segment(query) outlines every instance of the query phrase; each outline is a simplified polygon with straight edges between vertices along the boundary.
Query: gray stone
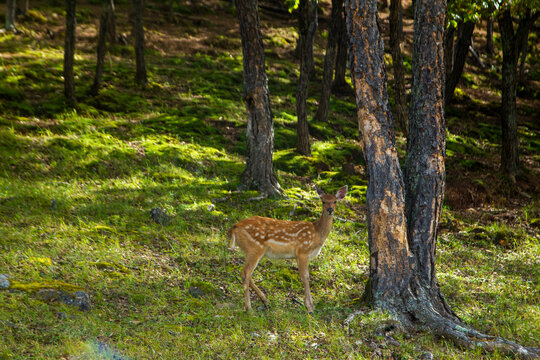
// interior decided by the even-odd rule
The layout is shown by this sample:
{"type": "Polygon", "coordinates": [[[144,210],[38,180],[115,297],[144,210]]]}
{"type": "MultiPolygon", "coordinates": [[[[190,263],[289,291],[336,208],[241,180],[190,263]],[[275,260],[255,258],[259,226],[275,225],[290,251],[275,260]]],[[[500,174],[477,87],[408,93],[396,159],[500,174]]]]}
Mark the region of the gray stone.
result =
{"type": "Polygon", "coordinates": [[[163,209],[159,208],[154,208],[150,210],[150,215],[153,221],[158,224],[162,225],[166,225],[170,222],[171,218],[163,209]]]}
{"type": "Polygon", "coordinates": [[[197,298],[202,297],[204,294],[203,290],[200,289],[200,288],[193,286],[191,286],[188,290],[189,293],[192,297],[197,298]]]}
{"type": "Polygon", "coordinates": [[[6,289],[10,287],[10,282],[8,278],[9,277],[3,274],[0,274],[0,289],[6,289]]]}
{"type": "Polygon", "coordinates": [[[91,304],[89,296],[86,292],[82,291],[78,291],[73,295],[75,295],[74,304],[76,306],[82,311],[90,311],[91,309],[91,304]]]}

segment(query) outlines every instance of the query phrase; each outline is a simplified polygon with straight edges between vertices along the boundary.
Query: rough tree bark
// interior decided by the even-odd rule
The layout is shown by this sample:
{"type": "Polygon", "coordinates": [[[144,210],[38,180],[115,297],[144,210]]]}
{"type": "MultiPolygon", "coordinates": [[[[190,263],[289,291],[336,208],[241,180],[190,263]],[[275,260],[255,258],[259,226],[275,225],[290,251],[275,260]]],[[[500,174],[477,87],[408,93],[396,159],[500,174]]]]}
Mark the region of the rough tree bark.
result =
{"type": "Polygon", "coordinates": [[[273,119],[270,106],[270,97],[268,87],[268,82],[265,70],[265,61],[263,44],[256,0],[236,0],[236,4],[241,36],[243,57],[244,89],[243,95],[247,112],[247,144],[246,167],[242,176],[240,189],[256,188],[264,196],[277,196],[281,194],[281,188],[274,173],[272,159],[274,144],[273,119]]]}
{"type": "Polygon", "coordinates": [[[405,82],[405,71],[403,63],[400,44],[401,24],[400,20],[401,6],[401,0],[390,0],[390,14],[389,19],[390,33],[389,42],[393,64],[394,80],[395,106],[394,113],[396,116],[396,120],[407,138],[408,133],[408,123],[407,119],[408,115],[405,82]]]}
{"type": "Polygon", "coordinates": [[[435,245],[444,189],[444,156],[445,134],[443,106],[443,34],[446,6],[445,0],[415,0],[415,9],[411,106],[405,177],[402,176],[397,154],[387,92],[382,39],[377,26],[377,0],[345,0],[352,55],[351,71],[356,95],[357,113],[368,177],[366,198],[370,255],[370,275],[367,290],[368,298],[374,306],[386,310],[409,329],[421,328],[451,339],[464,347],[481,347],[489,351],[497,351],[514,354],[524,357],[539,355],[538,349],[526,348],[506,340],[482,334],[464,325],[446,303],[440,291],[435,272],[435,245]]]}
{"type": "Polygon", "coordinates": [[[502,78],[502,105],[501,122],[502,134],[501,171],[514,181],[519,172],[519,157],[517,127],[516,108],[517,82],[517,69],[518,59],[523,43],[523,37],[527,38],[531,27],[540,15],[540,11],[536,11],[533,15],[529,10],[520,20],[517,30],[514,32],[513,20],[510,10],[505,10],[500,15],[498,19],[503,53],[502,78]]]}
{"type": "Polygon", "coordinates": [[[136,72],[135,79],[136,83],[145,87],[148,81],[147,76],[145,53],[145,47],[144,30],[142,22],[142,17],[144,4],[144,0],[132,0],[132,33],[135,40],[134,46],[136,59],[136,72]]]}
{"type": "Polygon", "coordinates": [[[104,0],[102,12],[100,20],[100,24],[98,41],[97,52],[96,70],[93,84],[90,90],[90,95],[95,96],[98,94],[103,72],[104,60],[107,49],[107,40],[110,43],[115,41],[116,35],[115,22],[114,15],[115,17],[114,0],[104,0]],[[111,29],[112,25],[115,28],[111,29]]]}
{"type": "Polygon", "coordinates": [[[307,156],[311,155],[310,137],[307,116],[307,102],[309,79],[310,72],[313,66],[313,42],[315,33],[317,26],[317,2],[310,0],[300,0],[298,12],[299,26],[300,69],[300,75],[296,93],[297,127],[297,151],[301,154],[307,156]]]}
{"type": "Polygon", "coordinates": [[[64,93],[68,106],[73,107],[76,102],[74,78],[74,59],[76,35],[76,0],[66,0],[66,25],[65,36],[64,59],[64,66],[63,70],[64,80],[64,93]]]}
{"type": "Polygon", "coordinates": [[[456,87],[461,77],[467,57],[471,43],[472,36],[475,26],[475,22],[471,21],[466,21],[468,22],[460,23],[458,30],[458,37],[454,52],[454,55],[452,65],[452,70],[446,80],[444,99],[444,104],[447,105],[451,102],[456,87]]]}
{"type": "Polygon", "coordinates": [[[327,41],[322,83],[322,88],[317,111],[314,117],[314,120],[323,122],[327,122],[328,116],[331,90],[332,76],[333,78],[334,65],[336,61],[336,55],[337,43],[339,32],[339,27],[342,21],[341,16],[343,12],[343,0],[332,0],[332,9],[327,41]]]}

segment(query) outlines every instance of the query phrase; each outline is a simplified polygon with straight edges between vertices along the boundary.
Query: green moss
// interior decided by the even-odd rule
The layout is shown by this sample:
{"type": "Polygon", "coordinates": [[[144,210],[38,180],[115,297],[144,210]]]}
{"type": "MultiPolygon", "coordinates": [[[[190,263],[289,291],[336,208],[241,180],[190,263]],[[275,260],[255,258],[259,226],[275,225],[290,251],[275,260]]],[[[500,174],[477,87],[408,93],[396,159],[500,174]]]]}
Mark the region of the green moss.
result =
{"type": "Polygon", "coordinates": [[[38,291],[42,289],[53,289],[71,292],[79,291],[85,289],[78,286],[74,285],[58,280],[50,280],[38,282],[24,283],[13,280],[10,280],[11,283],[9,289],[20,290],[28,292],[34,292],[38,291]]]}

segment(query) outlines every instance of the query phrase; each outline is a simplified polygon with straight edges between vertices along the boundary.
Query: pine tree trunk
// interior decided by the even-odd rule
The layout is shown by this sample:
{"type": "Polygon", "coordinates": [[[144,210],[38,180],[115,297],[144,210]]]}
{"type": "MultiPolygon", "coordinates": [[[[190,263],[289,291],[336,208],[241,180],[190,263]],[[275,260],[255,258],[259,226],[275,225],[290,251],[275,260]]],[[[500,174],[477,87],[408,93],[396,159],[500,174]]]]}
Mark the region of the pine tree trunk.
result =
{"type": "Polygon", "coordinates": [[[108,12],[107,23],[106,37],[108,42],[112,44],[117,42],[117,37],[116,20],[114,0],[104,0],[104,6],[106,6],[108,12]]]}
{"type": "Polygon", "coordinates": [[[142,22],[143,4],[143,0],[132,0],[132,20],[133,24],[132,33],[135,40],[134,46],[136,59],[136,72],[135,79],[136,83],[142,86],[146,86],[148,81],[147,76],[145,54],[145,49],[144,30],[142,22]]]}
{"type": "Polygon", "coordinates": [[[516,112],[516,103],[517,81],[516,77],[517,65],[517,48],[512,21],[512,17],[510,11],[506,9],[499,18],[499,24],[503,54],[502,77],[502,109],[501,118],[502,140],[501,165],[501,169],[505,174],[514,179],[519,170],[519,159],[516,112]]]}
{"type": "Polygon", "coordinates": [[[26,16],[28,14],[29,6],[29,0],[21,0],[17,2],[17,9],[20,13],[22,16],[26,16]]]}
{"type": "Polygon", "coordinates": [[[445,183],[445,163],[444,81],[445,77],[444,54],[444,34],[446,11],[446,1],[418,0],[415,8],[414,25],[411,98],[407,152],[404,168],[404,177],[406,200],[407,235],[409,247],[414,259],[414,283],[422,289],[423,295],[418,297],[420,306],[429,304],[436,313],[444,318],[458,321],[457,317],[447,305],[441,292],[436,276],[435,267],[437,232],[442,208],[445,183]]]}
{"type": "Polygon", "coordinates": [[[75,105],[76,101],[75,93],[74,74],[74,57],[76,36],[75,38],[76,30],[76,0],[66,0],[66,25],[65,36],[64,59],[64,92],[67,104],[71,107],[75,105]]]}
{"type": "Polygon", "coordinates": [[[345,19],[343,14],[341,17],[341,22],[339,28],[339,37],[336,61],[336,65],[334,81],[332,86],[332,90],[337,93],[343,93],[345,94],[350,92],[350,86],[345,79],[348,60],[348,52],[349,48],[348,39],[348,34],[345,19]]]}
{"type": "Polygon", "coordinates": [[[449,78],[452,71],[453,66],[454,54],[454,41],[455,27],[449,25],[445,30],[443,44],[444,42],[444,47],[445,69],[445,79],[449,78]]]}
{"type": "Polygon", "coordinates": [[[394,114],[395,114],[397,123],[401,128],[406,137],[408,133],[408,119],[407,104],[405,84],[405,71],[402,58],[400,43],[400,24],[401,0],[390,0],[390,15],[389,19],[390,31],[390,38],[389,43],[393,62],[394,80],[395,106],[394,114]]]}
{"type": "MultiPolygon", "coordinates": [[[[114,18],[114,5],[113,0],[105,0],[103,6],[101,15],[97,51],[96,71],[93,84],[90,90],[90,95],[95,96],[98,94],[103,72],[104,60],[107,49],[107,41],[111,42],[111,32],[114,31],[110,29],[111,25],[115,23],[114,18]],[[113,20],[110,20],[112,16],[113,20]]],[[[114,41],[114,37],[112,41],[114,41]]]]}
{"type": "Polygon", "coordinates": [[[467,21],[459,25],[458,32],[458,38],[455,50],[453,62],[452,70],[448,78],[446,78],[445,95],[444,102],[446,106],[451,102],[456,87],[461,77],[467,57],[471,43],[472,35],[476,24],[472,21],[467,21]]]}
{"type": "Polygon", "coordinates": [[[332,9],[328,35],[324,65],[322,86],[318,109],[314,117],[315,121],[327,122],[330,102],[331,86],[335,62],[336,62],[336,55],[337,43],[339,32],[339,26],[341,23],[341,15],[343,12],[343,0],[332,0],[332,9]]]}
{"type": "Polygon", "coordinates": [[[9,31],[17,31],[16,24],[15,26],[16,12],[16,0],[7,0],[6,6],[5,25],[5,29],[9,31]]]}
{"type": "Polygon", "coordinates": [[[428,330],[435,335],[451,339],[461,346],[472,348],[479,347],[487,351],[496,351],[528,358],[540,356],[539,349],[523,347],[507,340],[482,334],[462,323],[447,305],[442,295],[435,274],[435,248],[438,222],[440,217],[444,187],[444,134],[443,89],[444,69],[442,48],[446,7],[445,0],[415,0],[415,8],[410,128],[406,166],[405,185],[401,172],[396,149],[386,88],[382,40],[377,25],[377,0],[346,0],[347,21],[351,42],[352,61],[351,68],[356,95],[357,113],[368,177],[368,185],[366,197],[370,259],[370,275],[367,290],[368,298],[374,306],[387,311],[407,328],[428,330]]]}
{"type": "Polygon", "coordinates": [[[492,56],[494,54],[493,33],[493,19],[492,17],[488,17],[486,21],[486,52],[488,56],[492,56]]]}
{"type": "Polygon", "coordinates": [[[264,51],[256,0],[237,0],[236,3],[242,43],[244,82],[244,97],[247,113],[247,144],[246,167],[242,177],[240,189],[257,188],[262,196],[277,196],[281,194],[280,186],[274,173],[272,159],[274,144],[273,117],[271,111],[267,75],[266,77],[264,51]]]}
{"type": "Polygon", "coordinates": [[[313,66],[313,42],[315,33],[317,26],[317,2],[310,0],[300,0],[299,11],[299,34],[300,56],[300,75],[296,93],[297,127],[297,151],[301,154],[307,156],[311,156],[310,138],[307,117],[307,102],[309,79],[310,71],[313,66]]]}

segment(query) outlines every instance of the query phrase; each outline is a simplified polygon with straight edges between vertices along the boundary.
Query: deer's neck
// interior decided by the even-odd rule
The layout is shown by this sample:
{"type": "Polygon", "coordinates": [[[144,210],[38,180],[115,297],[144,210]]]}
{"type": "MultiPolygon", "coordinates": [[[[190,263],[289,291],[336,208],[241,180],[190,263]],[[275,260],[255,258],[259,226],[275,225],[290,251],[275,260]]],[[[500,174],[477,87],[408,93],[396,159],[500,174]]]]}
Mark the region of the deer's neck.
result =
{"type": "Polygon", "coordinates": [[[320,241],[324,242],[328,236],[330,232],[332,227],[333,217],[329,215],[325,212],[324,211],[320,218],[313,223],[314,226],[319,235],[320,241]]]}

